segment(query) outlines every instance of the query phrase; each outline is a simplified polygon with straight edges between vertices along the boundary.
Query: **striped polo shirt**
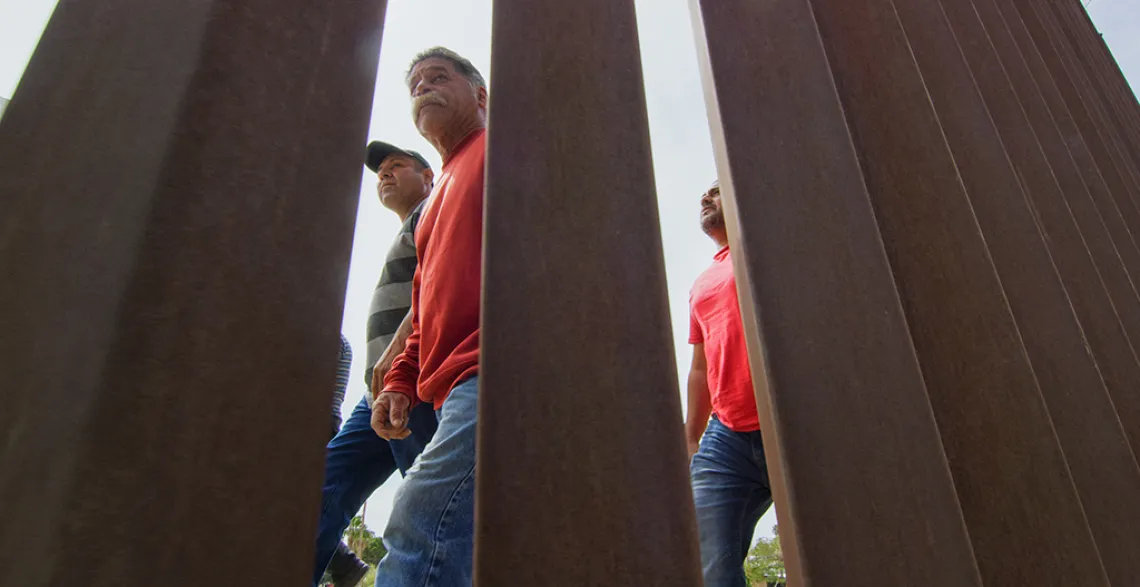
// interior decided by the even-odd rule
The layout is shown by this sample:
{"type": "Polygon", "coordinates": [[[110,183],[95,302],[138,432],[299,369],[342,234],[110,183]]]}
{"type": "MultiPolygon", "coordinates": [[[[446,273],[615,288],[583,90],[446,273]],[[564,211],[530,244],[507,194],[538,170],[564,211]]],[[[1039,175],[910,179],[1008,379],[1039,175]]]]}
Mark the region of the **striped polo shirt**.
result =
{"type": "Polygon", "coordinates": [[[417,264],[414,233],[424,206],[425,198],[412,212],[402,226],[388,253],[384,267],[372,298],[367,326],[367,342],[364,374],[367,385],[371,385],[373,368],[391,341],[396,331],[411,308],[412,282],[417,264]]]}
{"type": "Polygon", "coordinates": [[[338,361],[337,373],[332,405],[332,413],[335,424],[334,427],[339,429],[341,421],[341,409],[345,395],[350,373],[352,358],[352,351],[349,343],[345,336],[341,334],[341,344],[338,361]]]}

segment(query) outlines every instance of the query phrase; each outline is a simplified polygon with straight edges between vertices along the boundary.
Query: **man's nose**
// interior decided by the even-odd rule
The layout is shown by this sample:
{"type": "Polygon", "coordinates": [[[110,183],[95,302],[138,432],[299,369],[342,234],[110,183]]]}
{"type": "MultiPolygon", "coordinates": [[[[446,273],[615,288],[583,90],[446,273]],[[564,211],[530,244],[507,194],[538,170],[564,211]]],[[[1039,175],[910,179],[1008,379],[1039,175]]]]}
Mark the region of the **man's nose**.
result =
{"type": "Polygon", "coordinates": [[[435,88],[429,82],[425,81],[420,81],[416,83],[413,89],[412,97],[417,97],[421,95],[425,94],[433,90],[435,88]]]}

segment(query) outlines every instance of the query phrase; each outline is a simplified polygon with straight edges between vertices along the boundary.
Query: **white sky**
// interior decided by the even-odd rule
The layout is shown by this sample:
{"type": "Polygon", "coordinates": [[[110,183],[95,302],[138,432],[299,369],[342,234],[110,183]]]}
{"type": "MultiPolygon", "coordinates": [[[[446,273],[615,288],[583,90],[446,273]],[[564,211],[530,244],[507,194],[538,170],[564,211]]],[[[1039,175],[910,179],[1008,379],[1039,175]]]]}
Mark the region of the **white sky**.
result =
{"type": "MultiPolygon", "coordinates": [[[[698,230],[698,198],[716,176],[686,0],[637,0],[644,71],[674,334],[679,371],[687,369],[690,350],[687,341],[687,296],[690,285],[711,260],[715,246],[698,230]]],[[[403,74],[416,51],[442,44],[467,57],[489,78],[491,0],[389,0],[378,81],[369,136],[422,152],[438,171],[439,155],[419,136],[411,122],[403,74]],[[425,13],[438,19],[426,27],[425,13]]],[[[346,417],[365,392],[360,367],[364,352],[364,331],[370,297],[388,247],[399,225],[397,218],[380,206],[375,194],[375,179],[362,166],[362,191],[342,328],[358,356],[344,406],[346,417]]],[[[0,0],[0,97],[11,97],[53,7],[56,0],[0,0]]],[[[1136,0],[1092,0],[1088,9],[1132,84],[1140,84],[1140,3],[1136,0]]],[[[377,532],[384,527],[399,478],[395,476],[369,499],[366,523],[377,532]]],[[[770,535],[776,519],[772,510],[759,524],[757,535],[770,535]]]]}

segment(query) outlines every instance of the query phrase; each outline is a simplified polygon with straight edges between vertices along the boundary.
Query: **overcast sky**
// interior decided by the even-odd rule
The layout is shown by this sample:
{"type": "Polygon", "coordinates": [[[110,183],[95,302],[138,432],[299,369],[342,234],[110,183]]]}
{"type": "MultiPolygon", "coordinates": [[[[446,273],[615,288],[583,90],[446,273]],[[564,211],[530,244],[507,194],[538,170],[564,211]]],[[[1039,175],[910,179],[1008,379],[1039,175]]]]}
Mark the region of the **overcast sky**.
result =
{"type": "MultiPolygon", "coordinates": [[[[687,296],[690,285],[711,260],[715,246],[698,230],[698,197],[713,180],[715,172],[688,11],[688,0],[637,0],[657,190],[660,205],[674,337],[681,371],[688,365],[690,349],[687,344],[687,296]]],[[[416,51],[442,44],[470,58],[489,78],[491,0],[389,0],[378,81],[369,136],[422,152],[438,171],[440,158],[412,126],[403,74],[416,51]]],[[[364,352],[364,331],[370,297],[387,250],[400,222],[380,206],[375,194],[375,178],[362,167],[362,190],[342,329],[358,354],[344,409],[346,417],[365,392],[360,366],[364,352]]],[[[0,0],[0,97],[10,97],[56,2],[52,0],[0,0]]],[[[1091,0],[1088,9],[1132,84],[1140,83],[1140,0],[1091,0]]],[[[399,479],[392,479],[370,499],[366,522],[375,530],[383,529],[399,479]]],[[[758,534],[769,535],[776,518],[771,511],[759,524],[758,534]]]]}

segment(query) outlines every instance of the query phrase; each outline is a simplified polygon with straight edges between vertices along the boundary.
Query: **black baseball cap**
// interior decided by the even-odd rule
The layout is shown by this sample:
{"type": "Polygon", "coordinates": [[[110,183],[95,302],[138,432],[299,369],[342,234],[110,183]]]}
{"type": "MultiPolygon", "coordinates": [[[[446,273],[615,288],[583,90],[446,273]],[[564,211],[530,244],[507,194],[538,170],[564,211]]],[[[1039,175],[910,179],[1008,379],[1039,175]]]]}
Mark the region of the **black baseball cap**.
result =
{"type": "Polygon", "coordinates": [[[427,160],[420,154],[415,151],[402,149],[391,144],[379,141],[372,141],[367,147],[365,165],[374,172],[377,172],[382,162],[388,157],[394,154],[399,154],[412,158],[426,168],[430,169],[431,167],[427,160]]]}

